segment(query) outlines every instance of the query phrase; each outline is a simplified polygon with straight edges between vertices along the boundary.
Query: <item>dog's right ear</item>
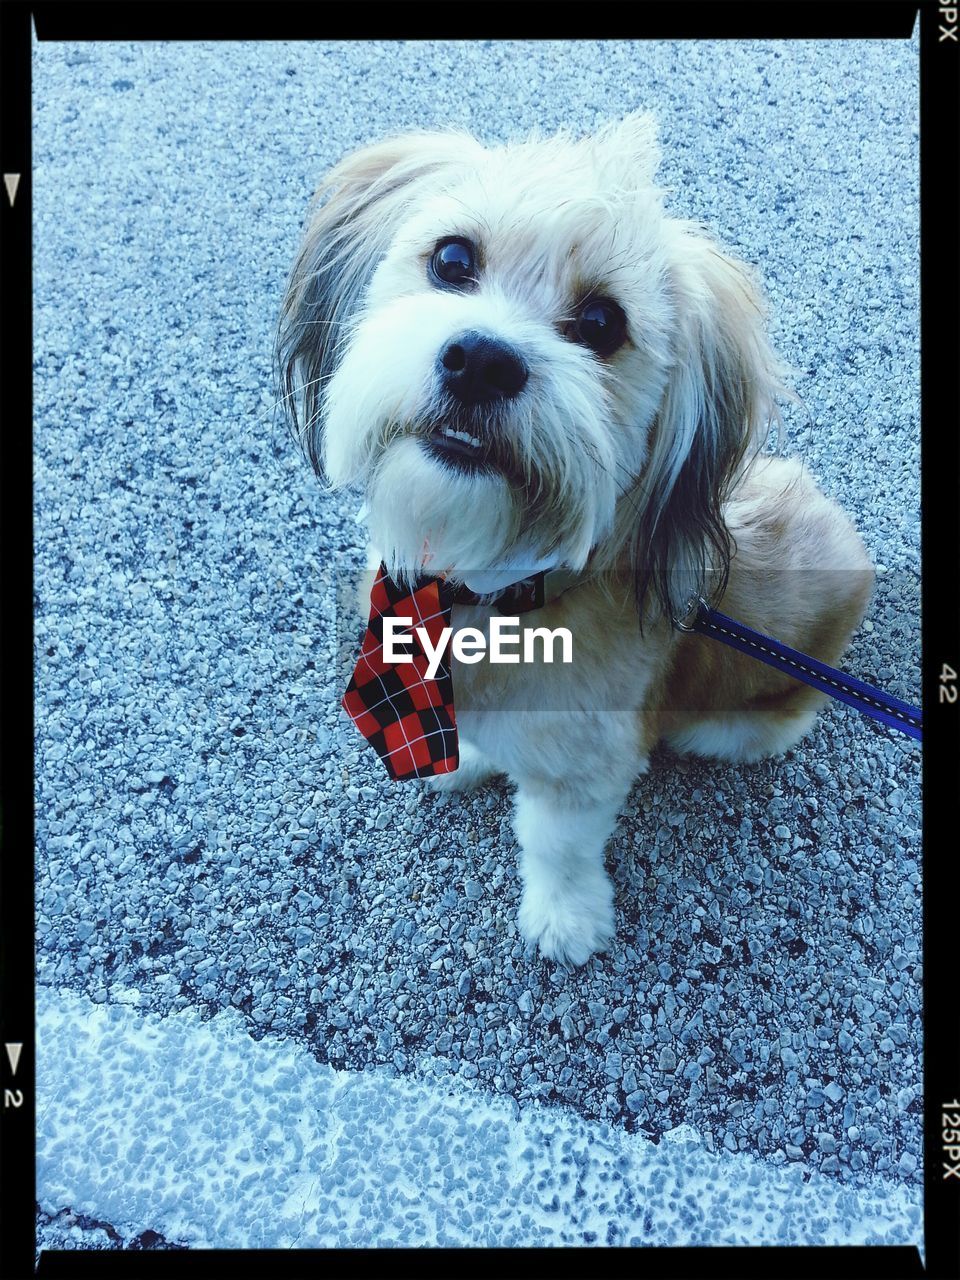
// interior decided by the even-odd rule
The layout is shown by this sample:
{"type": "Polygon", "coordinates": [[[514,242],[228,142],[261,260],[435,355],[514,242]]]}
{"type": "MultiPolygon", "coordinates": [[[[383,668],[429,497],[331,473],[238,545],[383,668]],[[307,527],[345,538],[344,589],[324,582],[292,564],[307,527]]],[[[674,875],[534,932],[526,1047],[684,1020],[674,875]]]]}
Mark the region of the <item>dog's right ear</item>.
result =
{"type": "Polygon", "coordinates": [[[331,171],[314,196],[297,259],[289,277],[281,309],[274,354],[279,391],[291,425],[316,472],[321,475],[322,399],[324,388],[335,367],[343,338],[343,327],[354,319],[373,272],[395,233],[400,215],[435,181],[439,170],[468,163],[483,148],[470,136],[461,132],[422,132],[406,133],[363,148],[346,157],[331,171]]]}

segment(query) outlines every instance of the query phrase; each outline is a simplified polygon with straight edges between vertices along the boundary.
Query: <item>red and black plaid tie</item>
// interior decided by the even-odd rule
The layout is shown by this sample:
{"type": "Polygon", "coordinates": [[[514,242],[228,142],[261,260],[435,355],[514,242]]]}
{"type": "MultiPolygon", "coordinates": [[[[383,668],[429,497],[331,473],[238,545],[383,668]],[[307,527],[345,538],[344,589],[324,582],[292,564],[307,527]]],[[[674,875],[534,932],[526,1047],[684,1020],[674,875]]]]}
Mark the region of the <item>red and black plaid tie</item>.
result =
{"type": "Polygon", "coordinates": [[[460,762],[449,657],[442,661],[434,679],[427,679],[428,661],[415,630],[424,626],[434,649],[438,644],[443,627],[449,626],[455,592],[439,579],[426,579],[412,592],[397,586],[381,564],[371,594],[371,613],[358,661],[341,703],[359,730],[380,755],[392,779],[403,780],[456,771],[460,762]],[[413,660],[393,665],[383,661],[383,616],[411,617],[410,643],[405,648],[413,660]]]}

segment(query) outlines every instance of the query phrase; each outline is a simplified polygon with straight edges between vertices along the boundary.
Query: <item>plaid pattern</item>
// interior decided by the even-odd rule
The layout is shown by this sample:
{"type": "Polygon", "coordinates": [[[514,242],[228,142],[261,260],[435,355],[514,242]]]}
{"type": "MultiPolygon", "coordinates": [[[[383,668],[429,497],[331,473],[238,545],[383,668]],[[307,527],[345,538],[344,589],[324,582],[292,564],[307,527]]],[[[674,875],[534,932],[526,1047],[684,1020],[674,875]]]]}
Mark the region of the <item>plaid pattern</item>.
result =
{"type": "Polygon", "coordinates": [[[397,781],[452,772],[458,768],[459,758],[452,676],[447,655],[432,680],[426,678],[428,660],[416,635],[416,628],[424,626],[435,649],[443,628],[449,626],[454,593],[438,579],[426,579],[412,592],[397,586],[381,564],[371,594],[371,614],[356,666],[341,704],[360,731],[380,755],[391,777],[397,781]],[[391,665],[383,660],[383,620],[385,616],[412,618],[409,634],[411,643],[405,646],[413,661],[391,665]]]}

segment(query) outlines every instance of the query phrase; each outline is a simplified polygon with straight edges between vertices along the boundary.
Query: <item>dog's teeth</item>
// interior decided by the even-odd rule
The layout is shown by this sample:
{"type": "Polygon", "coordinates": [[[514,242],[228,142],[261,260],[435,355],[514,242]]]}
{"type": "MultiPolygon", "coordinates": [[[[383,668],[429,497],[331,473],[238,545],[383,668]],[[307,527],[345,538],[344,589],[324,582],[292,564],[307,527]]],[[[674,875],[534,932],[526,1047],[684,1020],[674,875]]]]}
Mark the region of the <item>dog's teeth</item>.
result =
{"type": "Polygon", "coordinates": [[[463,443],[468,444],[475,448],[480,448],[480,442],[479,438],[471,436],[468,433],[459,431],[445,426],[442,431],[445,436],[449,438],[455,439],[463,443]]]}

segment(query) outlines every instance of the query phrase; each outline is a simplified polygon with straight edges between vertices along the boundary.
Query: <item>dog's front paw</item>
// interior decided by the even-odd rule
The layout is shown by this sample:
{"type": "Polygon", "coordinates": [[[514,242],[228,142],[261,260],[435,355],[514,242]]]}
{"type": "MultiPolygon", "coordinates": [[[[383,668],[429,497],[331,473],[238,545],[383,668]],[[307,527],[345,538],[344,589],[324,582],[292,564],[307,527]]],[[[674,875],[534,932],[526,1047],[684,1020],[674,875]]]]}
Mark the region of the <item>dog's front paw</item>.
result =
{"type": "Polygon", "coordinates": [[[461,739],[459,745],[459,765],[457,770],[451,773],[434,775],[425,781],[429,790],[438,793],[460,792],[473,790],[495,774],[496,770],[484,756],[468,742],[461,739]]]}
{"type": "Polygon", "coordinates": [[[559,892],[526,886],[523,892],[519,914],[519,924],[522,935],[528,943],[536,944],[545,958],[578,966],[583,964],[596,952],[606,950],[615,937],[615,916],[612,885],[604,875],[603,883],[597,882],[574,891],[559,892]]]}

